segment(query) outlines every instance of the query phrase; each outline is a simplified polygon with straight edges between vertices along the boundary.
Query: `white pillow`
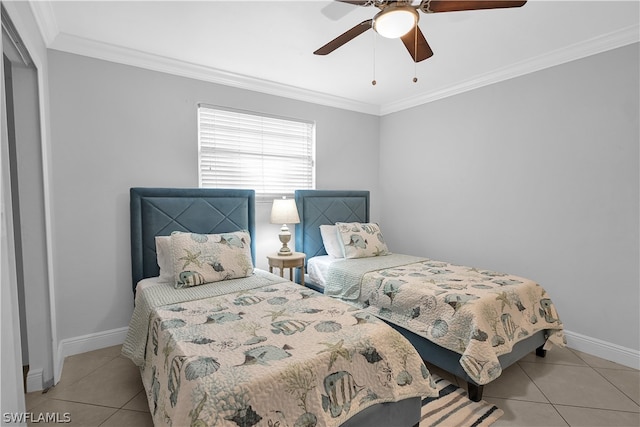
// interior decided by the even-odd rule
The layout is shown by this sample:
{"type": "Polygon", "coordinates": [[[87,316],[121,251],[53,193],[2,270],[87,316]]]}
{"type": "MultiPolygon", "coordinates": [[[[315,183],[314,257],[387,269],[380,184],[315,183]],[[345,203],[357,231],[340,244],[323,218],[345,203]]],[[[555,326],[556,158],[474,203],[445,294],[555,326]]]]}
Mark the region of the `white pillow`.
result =
{"type": "Polygon", "coordinates": [[[173,261],[171,249],[171,236],[156,236],[155,238],[157,259],[157,263],[160,269],[158,281],[164,283],[170,283],[174,282],[174,274],[173,261]]]}
{"type": "Polygon", "coordinates": [[[339,240],[342,244],[344,254],[344,258],[361,258],[386,255],[390,253],[385,242],[378,224],[374,223],[341,223],[336,223],[338,235],[340,236],[339,240]]]}
{"type": "Polygon", "coordinates": [[[340,242],[336,225],[321,225],[320,230],[325,250],[330,257],[335,258],[344,258],[342,245],[340,242]]]}

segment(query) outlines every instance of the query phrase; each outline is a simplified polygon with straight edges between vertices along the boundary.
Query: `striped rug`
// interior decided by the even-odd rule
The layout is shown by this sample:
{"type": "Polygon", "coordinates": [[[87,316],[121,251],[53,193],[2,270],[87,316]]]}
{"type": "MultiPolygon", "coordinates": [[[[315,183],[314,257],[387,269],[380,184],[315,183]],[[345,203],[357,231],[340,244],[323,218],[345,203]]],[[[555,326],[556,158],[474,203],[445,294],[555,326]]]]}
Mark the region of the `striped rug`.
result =
{"type": "Polygon", "coordinates": [[[453,426],[457,427],[488,426],[494,423],[499,417],[503,415],[503,411],[495,406],[483,400],[479,402],[474,402],[469,399],[465,390],[435,375],[432,376],[435,381],[439,392],[439,396],[422,399],[422,411],[420,427],[430,427],[437,426],[446,427],[453,426]]]}

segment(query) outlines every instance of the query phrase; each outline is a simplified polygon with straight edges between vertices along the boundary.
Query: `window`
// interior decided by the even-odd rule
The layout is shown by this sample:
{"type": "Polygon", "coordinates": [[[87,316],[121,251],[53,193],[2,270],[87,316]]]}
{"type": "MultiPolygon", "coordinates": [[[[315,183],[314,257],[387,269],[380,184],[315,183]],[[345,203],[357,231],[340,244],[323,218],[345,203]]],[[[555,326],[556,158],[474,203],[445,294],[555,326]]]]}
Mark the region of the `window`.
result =
{"type": "Polygon", "coordinates": [[[245,188],[255,189],[257,200],[268,201],[283,196],[293,196],[294,189],[313,189],[315,185],[314,152],[315,127],[314,123],[203,105],[198,106],[199,147],[199,186],[206,188],[245,188]]]}

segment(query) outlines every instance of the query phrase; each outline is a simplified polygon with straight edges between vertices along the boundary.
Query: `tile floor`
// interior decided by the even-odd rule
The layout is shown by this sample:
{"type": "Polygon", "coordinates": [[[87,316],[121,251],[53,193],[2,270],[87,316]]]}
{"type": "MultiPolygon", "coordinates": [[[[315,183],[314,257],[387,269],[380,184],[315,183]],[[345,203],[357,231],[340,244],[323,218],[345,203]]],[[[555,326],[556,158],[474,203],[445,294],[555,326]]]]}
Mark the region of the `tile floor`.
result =
{"type": "MultiPolygon", "coordinates": [[[[544,359],[531,354],[505,370],[500,378],[485,387],[484,399],[502,409],[505,413],[493,426],[640,426],[640,372],[575,350],[553,348],[544,359]]],[[[26,409],[35,415],[42,413],[70,413],[72,426],[130,426],[141,427],[153,425],[139,372],[130,360],[120,356],[120,345],[65,358],[61,381],[46,393],[36,392],[26,394],[26,409]]],[[[458,381],[435,368],[431,370],[453,382],[458,381]]],[[[48,425],[40,422],[28,425],[43,426],[48,425]]]]}

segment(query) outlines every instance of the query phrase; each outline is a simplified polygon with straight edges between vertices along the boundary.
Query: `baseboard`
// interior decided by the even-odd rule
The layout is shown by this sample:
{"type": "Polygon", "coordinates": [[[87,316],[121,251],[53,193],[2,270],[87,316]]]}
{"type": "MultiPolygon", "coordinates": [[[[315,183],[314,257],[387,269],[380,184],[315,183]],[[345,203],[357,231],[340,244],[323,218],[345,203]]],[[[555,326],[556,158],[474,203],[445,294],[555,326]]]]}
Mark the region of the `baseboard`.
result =
{"type": "Polygon", "coordinates": [[[624,347],[611,343],[577,333],[565,330],[564,332],[567,339],[567,347],[607,360],[635,369],[640,369],[640,351],[624,347]]]}
{"type": "Polygon", "coordinates": [[[53,380],[56,384],[59,382],[64,362],[65,357],[116,345],[122,344],[125,340],[128,328],[124,327],[106,331],[60,340],[58,347],[58,376],[53,380]]]}
{"type": "Polygon", "coordinates": [[[26,379],[26,392],[38,391],[43,389],[43,369],[29,369],[26,379]]]}

